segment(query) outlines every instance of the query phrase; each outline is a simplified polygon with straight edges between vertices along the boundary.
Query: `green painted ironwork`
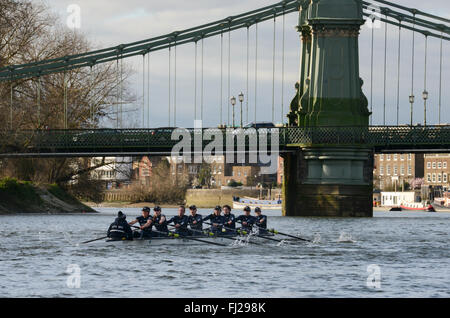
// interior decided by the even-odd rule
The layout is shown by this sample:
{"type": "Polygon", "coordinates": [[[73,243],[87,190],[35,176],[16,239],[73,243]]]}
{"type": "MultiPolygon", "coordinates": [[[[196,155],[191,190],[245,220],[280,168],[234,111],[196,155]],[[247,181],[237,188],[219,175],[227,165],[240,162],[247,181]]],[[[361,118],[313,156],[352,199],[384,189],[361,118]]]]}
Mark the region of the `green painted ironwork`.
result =
{"type": "MultiPolygon", "coordinates": [[[[14,132],[4,131],[0,134],[0,157],[16,155],[26,156],[32,154],[60,155],[71,154],[79,156],[110,154],[120,155],[124,153],[157,154],[170,154],[173,147],[178,143],[180,139],[172,140],[172,134],[187,131],[184,129],[120,129],[72,130],[35,130],[14,132]]],[[[254,145],[256,139],[259,145],[261,141],[259,136],[263,133],[267,134],[268,148],[272,147],[270,135],[278,132],[280,152],[293,151],[299,148],[308,147],[339,146],[366,147],[373,148],[377,151],[388,151],[393,148],[397,151],[415,149],[450,149],[450,126],[374,126],[372,127],[316,127],[302,128],[296,127],[290,128],[286,127],[270,129],[234,131],[233,135],[237,137],[243,133],[245,137],[245,152],[252,152],[250,145],[254,145]]],[[[222,134],[224,151],[226,147],[226,129],[207,129],[212,134],[222,134]]],[[[191,137],[192,152],[194,148],[194,135],[199,134],[200,130],[188,129],[191,137]]],[[[202,149],[212,141],[202,140],[202,149]]],[[[206,129],[201,131],[204,135],[206,129]]]]}
{"type": "MultiPolygon", "coordinates": [[[[12,65],[0,68],[0,82],[37,77],[84,67],[90,67],[94,65],[146,54],[156,51],[166,49],[172,46],[198,42],[199,40],[244,28],[287,14],[298,12],[301,5],[310,2],[307,0],[285,0],[278,3],[238,15],[229,17],[210,23],[180,31],[174,32],[149,39],[79,54],[19,65],[12,65]]],[[[366,17],[372,15],[367,9],[376,2],[384,4],[394,8],[380,7],[381,13],[387,18],[381,18],[381,21],[398,26],[398,21],[402,21],[402,27],[417,32],[441,39],[441,33],[450,35],[450,26],[444,24],[450,21],[412,8],[403,7],[387,1],[371,0],[369,1],[360,1],[365,10],[364,14],[366,17]],[[412,14],[425,16],[423,19],[415,17],[412,14]],[[437,20],[443,23],[435,23],[427,19],[437,20]],[[403,14],[400,10],[408,12],[403,14]]],[[[450,41],[450,36],[442,36],[443,40],[450,41]]]]}

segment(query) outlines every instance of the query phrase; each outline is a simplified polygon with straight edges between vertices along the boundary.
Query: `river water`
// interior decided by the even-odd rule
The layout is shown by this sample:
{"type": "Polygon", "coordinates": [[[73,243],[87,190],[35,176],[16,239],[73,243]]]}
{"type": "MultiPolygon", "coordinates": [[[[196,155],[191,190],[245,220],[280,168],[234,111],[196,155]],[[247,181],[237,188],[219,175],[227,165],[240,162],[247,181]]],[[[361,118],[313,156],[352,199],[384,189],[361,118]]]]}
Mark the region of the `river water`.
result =
{"type": "MultiPolygon", "coordinates": [[[[97,215],[22,215],[0,216],[0,297],[249,297],[253,298],[276,297],[450,297],[450,255],[449,238],[450,213],[400,212],[375,212],[374,218],[367,219],[345,218],[282,218],[280,211],[269,212],[269,227],[304,237],[316,239],[314,243],[281,243],[271,242],[262,246],[238,246],[220,247],[205,245],[170,247],[119,243],[115,245],[107,245],[103,240],[86,245],[79,242],[103,236],[118,209],[102,208],[97,215]]],[[[130,220],[139,214],[138,209],[122,209],[130,220]]],[[[164,209],[165,215],[175,215],[176,209],[164,209]]],[[[208,210],[199,210],[205,216],[208,210]]]]}

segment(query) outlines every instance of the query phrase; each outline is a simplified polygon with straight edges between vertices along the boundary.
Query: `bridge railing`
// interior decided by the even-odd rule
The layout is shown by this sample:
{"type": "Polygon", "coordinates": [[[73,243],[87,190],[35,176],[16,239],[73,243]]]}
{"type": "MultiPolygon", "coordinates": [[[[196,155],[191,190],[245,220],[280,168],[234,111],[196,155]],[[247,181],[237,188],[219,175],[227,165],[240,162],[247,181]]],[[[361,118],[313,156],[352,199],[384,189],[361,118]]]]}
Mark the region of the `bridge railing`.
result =
{"type": "MultiPolygon", "coordinates": [[[[97,129],[75,130],[32,130],[11,132],[7,131],[0,131],[0,153],[31,152],[45,152],[49,153],[66,152],[83,152],[92,153],[109,151],[115,153],[125,152],[130,150],[153,152],[163,151],[167,154],[181,140],[172,138],[173,132],[190,136],[190,146],[194,147],[194,138],[202,138],[202,148],[211,143],[210,139],[201,137],[206,133],[206,129],[201,130],[173,128],[157,128],[155,129],[97,129]]],[[[224,129],[208,129],[208,132],[221,137],[225,149],[227,133],[238,139],[244,140],[246,150],[257,143],[259,147],[262,141],[266,139],[268,148],[272,148],[271,135],[277,132],[279,136],[278,142],[282,150],[301,146],[324,145],[364,145],[381,149],[387,149],[395,147],[405,148],[428,147],[445,147],[450,148],[450,125],[441,126],[383,126],[361,127],[312,127],[306,128],[288,127],[268,129],[228,131],[224,129]],[[262,139],[263,132],[267,137],[262,139]]]]}

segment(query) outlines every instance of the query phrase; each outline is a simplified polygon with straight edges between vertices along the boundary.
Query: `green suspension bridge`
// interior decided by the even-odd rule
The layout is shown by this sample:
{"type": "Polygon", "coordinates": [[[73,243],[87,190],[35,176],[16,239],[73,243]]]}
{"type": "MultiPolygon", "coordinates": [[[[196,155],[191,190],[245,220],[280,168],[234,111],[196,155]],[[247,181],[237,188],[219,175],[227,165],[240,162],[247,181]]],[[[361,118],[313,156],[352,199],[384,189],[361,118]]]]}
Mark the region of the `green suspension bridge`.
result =
{"type": "MultiPolygon", "coordinates": [[[[166,50],[169,54],[169,71],[173,64],[177,75],[177,47],[193,43],[195,52],[195,99],[193,110],[195,120],[204,120],[204,40],[213,37],[220,38],[221,78],[217,128],[212,128],[216,134],[225,134],[227,127],[238,128],[249,122],[249,66],[250,34],[254,29],[256,48],[255,54],[254,123],[258,109],[258,25],[273,22],[273,35],[272,70],[272,122],[275,122],[276,30],[277,19],[281,17],[283,22],[282,67],[281,72],[283,85],[285,80],[285,51],[286,15],[295,13],[299,15],[297,30],[301,36],[300,73],[296,87],[297,91],[288,110],[284,106],[284,90],[282,90],[281,115],[289,121],[281,127],[275,128],[278,139],[276,146],[285,159],[284,202],[284,213],[288,215],[305,215],[313,210],[318,215],[370,216],[373,152],[450,152],[450,127],[441,123],[444,102],[442,96],[448,81],[443,67],[444,53],[443,43],[450,41],[450,20],[388,1],[376,0],[286,0],[278,3],[206,24],[140,41],[88,52],[19,65],[10,65],[0,69],[0,83],[10,86],[9,122],[0,133],[0,157],[59,157],[150,155],[167,155],[178,141],[171,138],[173,132],[177,132],[177,106],[172,97],[178,87],[169,85],[168,128],[150,127],[149,72],[145,73],[153,53],[166,50]],[[116,63],[119,92],[116,105],[116,128],[110,129],[97,127],[99,112],[91,105],[84,129],[70,129],[71,104],[68,98],[69,93],[67,76],[73,70],[87,68],[93,75],[97,65],[116,63]],[[39,129],[25,130],[14,129],[14,115],[20,107],[15,101],[19,93],[15,87],[29,80],[37,84],[36,111],[46,107],[41,102],[41,80],[54,74],[65,74],[61,104],[64,115],[62,127],[48,129],[39,119],[39,129]],[[230,97],[231,33],[243,29],[247,34],[246,97],[240,96],[241,108],[240,125],[236,125],[234,111],[231,117],[230,105],[223,106],[224,38],[228,34],[228,101],[230,97]],[[122,103],[122,60],[142,56],[143,79],[142,96],[142,129],[124,129],[122,103]],[[427,90],[429,50],[428,43],[430,39],[439,40],[439,75],[438,122],[431,126],[427,119],[429,94],[427,90]],[[363,93],[359,69],[359,39],[361,26],[368,21],[372,22],[370,62],[370,78],[363,79],[370,85],[368,97],[363,93]],[[387,95],[388,25],[397,29],[396,105],[388,105],[387,95]],[[401,73],[405,56],[411,56],[410,121],[402,125],[400,121],[400,97],[401,73]],[[419,66],[424,67],[423,104],[423,124],[414,125],[415,77],[419,66]],[[374,86],[383,86],[383,126],[373,126],[374,86]],[[384,44],[375,45],[376,23],[384,24],[384,44]],[[197,75],[199,46],[201,53],[201,97],[197,96],[197,75]],[[384,64],[375,66],[375,46],[384,48],[384,64]],[[411,51],[406,51],[401,45],[405,33],[412,34],[411,51]],[[415,57],[417,41],[423,41],[425,45],[424,59],[415,57]],[[386,126],[388,113],[390,118],[395,117],[396,126],[386,126]],[[383,82],[376,82],[374,78],[377,72],[382,72],[383,82]],[[147,126],[144,120],[147,106],[147,126]],[[300,212],[298,206],[304,207],[300,212]]],[[[251,151],[252,137],[261,138],[257,131],[242,133],[247,137],[245,152],[251,151]]],[[[188,129],[192,137],[201,129],[188,129]]],[[[269,134],[276,133],[269,128],[269,134]]]]}
{"type": "MultiPolygon", "coordinates": [[[[20,65],[11,65],[0,69],[0,82],[10,82],[11,99],[10,112],[10,121],[2,133],[0,156],[6,157],[13,156],[84,156],[110,154],[144,154],[154,152],[167,154],[175,142],[171,140],[167,129],[150,129],[145,127],[145,100],[142,103],[143,117],[143,129],[123,130],[123,116],[118,101],[117,108],[116,129],[100,129],[96,127],[89,127],[84,131],[70,129],[70,105],[67,100],[67,83],[65,79],[63,99],[61,103],[64,110],[63,129],[59,130],[14,131],[13,112],[21,106],[14,103],[14,87],[23,81],[37,79],[38,83],[46,76],[57,73],[66,74],[72,70],[80,68],[90,68],[91,72],[95,71],[95,66],[104,63],[118,62],[131,57],[143,56],[143,81],[145,85],[145,58],[149,60],[152,52],[175,49],[179,46],[194,42],[196,55],[195,62],[197,68],[197,53],[199,42],[202,48],[204,39],[212,37],[221,37],[221,68],[223,73],[223,36],[239,29],[247,29],[247,91],[246,111],[248,123],[248,100],[249,62],[248,58],[250,29],[254,28],[257,35],[259,23],[273,20],[275,26],[277,17],[283,17],[283,34],[285,31],[285,15],[301,12],[302,6],[310,1],[290,1],[286,0],[276,4],[203,25],[141,41],[89,52],[20,65]]],[[[365,143],[373,147],[378,151],[410,151],[428,149],[435,151],[447,151],[450,147],[450,127],[440,125],[442,107],[442,63],[443,57],[442,42],[450,40],[450,20],[386,1],[360,1],[364,16],[370,20],[392,25],[398,28],[398,85],[395,109],[397,126],[386,126],[386,50],[387,26],[385,30],[385,44],[383,125],[366,129],[359,127],[295,127],[291,124],[279,129],[281,151],[289,151],[290,145],[365,143]],[[401,34],[406,31],[413,33],[412,54],[414,54],[415,34],[421,35],[426,42],[431,38],[437,38],[440,43],[439,126],[428,126],[426,120],[426,101],[428,93],[426,89],[426,62],[425,65],[425,82],[423,96],[425,103],[423,127],[413,125],[414,88],[409,97],[411,105],[411,120],[408,126],[399,126],[399,105],[400,67],[402,55],[400,44],[401,34]]],[[[371,40],[370,111],[373,112],[374,36],[376,28],[372,27],[371,40]]],[[[176,104],[172,106],[169,98],[169,126],[176,125],[176,104]]],[[[203,97],[199,112],[196,95],[195,119],[203,119],[203,97]]],[[[416,60],[412,58],[412,87],[414,87],[414,70],[416,60]]],[[[219,124],[223,124],[223,105],[221,100],[219,124]]],[[[285,47],[283,35],[283,76],[284,72],[285,47]]],[[[273,97],[272,106],[272,122],[274,119],[275,101],[273,97]]],[[[97,111],[91,108],[89,117],[94,117],[97,111]]],[[[37,108],[43,108],[39,98],[36,102],[37,108]]],[[[273,56],[275,61],[275,27],[274,28],[274,49],[273,56]]],[[[228,106],[228,124],[230,127],[230,111],[228,106]]],[[[118,82],[122,75],[118,71],[118,82]]],[[[392,114],[392,107],[387,110],[392,114]]],[[[255,105],[255,122],[257,110],[255,105]]],[[[92,124],[96,120],[91,118],[92,124]]],[[[427,58],[425,51],[425,63],[427,58]]],[[[145,86],[143,96],[145,98],[145,86]]]]}

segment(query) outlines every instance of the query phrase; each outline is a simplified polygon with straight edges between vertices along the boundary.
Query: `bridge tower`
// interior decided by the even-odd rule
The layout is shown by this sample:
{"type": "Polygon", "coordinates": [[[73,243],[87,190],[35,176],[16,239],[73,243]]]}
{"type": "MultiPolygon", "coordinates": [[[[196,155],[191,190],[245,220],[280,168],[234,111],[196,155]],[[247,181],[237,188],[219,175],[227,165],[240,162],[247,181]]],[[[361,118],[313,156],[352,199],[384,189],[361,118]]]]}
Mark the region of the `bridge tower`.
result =
{"type": "MultiPolygon", "coordinates": [[[[363,83],[359,76],[359,63],[358,42],[360,27],[364,22],[361,2],[356,0],[306,0],[301,3],[298,30],[301,34],[302,50],[300,80],[297,84],[297,95],[292,102],[289,115],[289,126],[309,128],[353,126],[368,127],[370,114],[368,110],[368,102],[362,91],[363,83]]],[[[284,162],[283,214],[287,216],[342,216],[369,217],[373,216],[372,201],[373,179],[373,151],[363,146],[355,145],[344,146],[322,145],[303,146],[299,145],[291,145],[297,152],[285,155],[284,162]]]]}

